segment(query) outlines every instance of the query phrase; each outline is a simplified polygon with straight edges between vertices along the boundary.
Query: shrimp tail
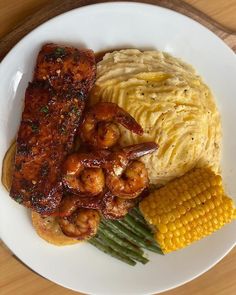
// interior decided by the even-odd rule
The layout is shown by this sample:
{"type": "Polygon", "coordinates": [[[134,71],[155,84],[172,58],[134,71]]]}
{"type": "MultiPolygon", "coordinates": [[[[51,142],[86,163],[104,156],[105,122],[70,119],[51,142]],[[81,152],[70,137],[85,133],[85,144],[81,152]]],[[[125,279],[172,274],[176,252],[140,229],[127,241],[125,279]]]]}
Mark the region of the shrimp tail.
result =
{"type": "Polygon", "coordinates": [[[141,135],[143,134],[143,129],[137,121],[127,112],[126,111],[115,104],[110,102],[100,102],[95,105],[94,108],[96,111],[96,115],[98,120],[107,120],[108,117],[113,118],[113,120],[120,124],[132,132],[136,134],[141,135]]]}
{"type": "Polygon", "coordinates": [[[116,116],[116,121],[127,129],[138,135],[142,135],[143,133],[143,129],[139,124],[130,114],[123,110],[124,109],[119,108],[119,109],[116,116]]]}
{"type": "Polygon", "coordinates": [[[152,153],[156,150],[158,149],[158,145],[154,142],[146,142],[138,144],[134,145],[131,145],[123,148],[122,150],[126,156],[128,160],[133,160],[141,157],[148,154],[152,153]]]}

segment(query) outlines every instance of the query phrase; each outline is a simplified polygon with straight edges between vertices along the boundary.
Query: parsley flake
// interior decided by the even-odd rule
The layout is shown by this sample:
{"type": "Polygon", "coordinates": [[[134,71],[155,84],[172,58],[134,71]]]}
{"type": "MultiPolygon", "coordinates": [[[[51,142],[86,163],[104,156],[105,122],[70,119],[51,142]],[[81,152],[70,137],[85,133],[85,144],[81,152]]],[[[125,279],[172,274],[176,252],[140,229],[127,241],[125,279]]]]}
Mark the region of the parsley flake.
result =
{"type": "Polygon", "coordinates": [[[66,53],[64,48],[58,47],[57,47],[54,52],[54,56],[57,58],[59,58],[65,56],[66,53]]]}
{"type": "Polygon", "coordinates": [[[32,123],[31,126],[31,128],[33,132],[37,132],[39,128],[38,124],[32,123]]]}
{"type": "Polygon", "coordinates": [[[43,106],[40,110],[40,112],[47,114],[49,111],[49,107],[47,106],[43,106]]]}

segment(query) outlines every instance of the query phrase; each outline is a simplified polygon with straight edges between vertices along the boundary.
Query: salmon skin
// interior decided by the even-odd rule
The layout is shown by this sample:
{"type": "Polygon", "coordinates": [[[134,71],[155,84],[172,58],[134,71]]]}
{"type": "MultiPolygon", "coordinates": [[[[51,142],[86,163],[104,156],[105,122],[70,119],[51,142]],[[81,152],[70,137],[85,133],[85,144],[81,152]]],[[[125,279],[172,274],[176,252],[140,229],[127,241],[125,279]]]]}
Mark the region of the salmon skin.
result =
{"type": "Polygon", "coordinates": [[[75,48],[56,45],[57,44],[46,44],[42,48],[38,56],[34,74],[33,81],[28,85],[25,95],[25,104],[19,129],[17,139],[17,148],[10,196],[19,203],[41,214],[49,215],[56,210],[60,203],[62,196],[61,165],[64,159],[72,149],[75,135],[77,131],[88,94],[95,81],[96,71],[95,57],[93,51],[89,50],[79,50],[75,48]]]}

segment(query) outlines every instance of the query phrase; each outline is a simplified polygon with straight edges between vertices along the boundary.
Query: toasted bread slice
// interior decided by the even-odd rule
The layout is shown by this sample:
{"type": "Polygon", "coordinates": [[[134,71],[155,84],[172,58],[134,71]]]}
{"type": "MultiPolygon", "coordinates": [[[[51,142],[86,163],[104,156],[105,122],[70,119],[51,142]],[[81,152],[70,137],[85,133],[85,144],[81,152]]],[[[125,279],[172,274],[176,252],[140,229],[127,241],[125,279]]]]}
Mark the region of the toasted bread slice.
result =
{"type": "Polygon", "coordinates": [[[35,229],[38,235],[43,239],[49,243],[59,246],[71,245],[75,244],[79,242],[77,239],[71,238],[64,235],[57,221],[57,218],[52,216],[48,216],[44,217],[37,213],[33,211],[32,212],[31,216],[32,218],[32,222],[35,229]]]}

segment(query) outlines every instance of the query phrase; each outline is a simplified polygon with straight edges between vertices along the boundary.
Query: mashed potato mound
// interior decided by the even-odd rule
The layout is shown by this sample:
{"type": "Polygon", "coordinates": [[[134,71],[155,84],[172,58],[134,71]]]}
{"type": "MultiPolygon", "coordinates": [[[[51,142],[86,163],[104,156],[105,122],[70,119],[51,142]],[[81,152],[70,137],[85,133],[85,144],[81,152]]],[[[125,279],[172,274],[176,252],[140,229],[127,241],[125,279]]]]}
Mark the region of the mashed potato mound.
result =
{"type": "Polygon", "coordinates": [[[116,103],[130,113],[140,124],[144,130],[144,135],[140,137],[121,127],[121,144],[124,145],[137,143],[145,141],[154,141],[159,145],[159,149],[154,153],[141,158],[148,170],[151,183],[159,185],[164,184],[171,179],[182,175],[194,167],[211,167],[216,173],[219,168],[221,132],[220,118],[211,92],[192,67],[180,60],[166,53],[155,51],[148,51],[142,52],[135,49],[129,49],[107,53],[97,65],[97,80],[92,92],[91,99],[93,103],[100,101],[108,101],[116,103]]]}

